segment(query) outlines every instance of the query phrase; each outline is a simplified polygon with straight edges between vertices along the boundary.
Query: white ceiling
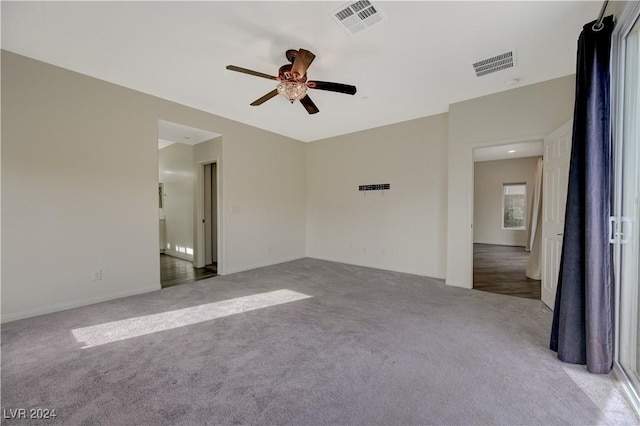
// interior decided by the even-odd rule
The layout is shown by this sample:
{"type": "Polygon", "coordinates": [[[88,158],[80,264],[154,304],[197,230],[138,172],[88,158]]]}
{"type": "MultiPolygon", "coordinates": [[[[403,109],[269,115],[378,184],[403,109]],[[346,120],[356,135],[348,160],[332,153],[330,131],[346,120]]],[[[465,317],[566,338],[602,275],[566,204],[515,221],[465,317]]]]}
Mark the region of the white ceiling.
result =
{"type": "Polygon", "coordinates": [[[310,141],[444,112],[451,103],[506,90],[505,82],[517,78],[522,86],[574,73],[576,41],[583,25],[597,17],[602,1],[568,2],[561,1],[437,2],[372,2],[387,17],[382,23],[356,35],[349,35],[329,14],[348,2],[269,1],[199,2],[2,2],[2,48],[17,53],[300,140],[310,141]],[[250,107],[250,103],[275,88],[274,81],[225,70],[225,66],[231,64],[274,75],[286,61],[284,51],[303,47],[318,55],[308,71],[308,78],[357,85],[358,93],[354,96],[317,90],[309,91],[321,113],[309,116],[302,106],[277,97],[258,107],[250,107]],[[476,78],[470,63],[514,48],[517,52],[517,67],[476,78]]]}
{"type": "Polygon", "coordinates": [[[538,141],[532,141],[476,148],[473,151],[473,156],[474,162],[496,160],[520,158],[524,157],[543,156],[543,140],[538,141]]]}
{"type": "Polygon", "coordinates": [[[162,120],[158,120],[158,147],[161,149],[174,143],[180,143],[190,145],[194,145],[221,136],[220,134],[212,132],[162,120]]]}

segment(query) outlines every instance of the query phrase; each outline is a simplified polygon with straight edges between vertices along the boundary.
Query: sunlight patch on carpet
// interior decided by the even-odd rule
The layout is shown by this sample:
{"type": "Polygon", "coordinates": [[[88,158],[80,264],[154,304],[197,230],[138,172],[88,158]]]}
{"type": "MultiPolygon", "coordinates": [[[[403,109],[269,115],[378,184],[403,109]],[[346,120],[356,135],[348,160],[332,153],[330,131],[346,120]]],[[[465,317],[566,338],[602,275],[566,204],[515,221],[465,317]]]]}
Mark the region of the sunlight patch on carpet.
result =
{"type": "Polygon", "coordinates": [[[613,371],[608,374],[594,374],[587,372],[586,367],[579,365],[563,365],[562,367],[565,372],[574,382],[591,400],[600,410],[602,423],[598,424],[608,424],[607,418],[613,422],[609,424],[623,425],[638,425],[639,418],[634,415],[633,411],[628,409],[629,404],[624,394],[624,392],[613,371]]]}
{"type": "Polygon", "coordinates": [[[72,330],[72,334],[79,343],[84,344],[83,349],[163,331],[207,321],[232,315],[279,305],[313,297],[308,295],[287,289],[262,293],[170,311],[100,324],[72,330]]]}

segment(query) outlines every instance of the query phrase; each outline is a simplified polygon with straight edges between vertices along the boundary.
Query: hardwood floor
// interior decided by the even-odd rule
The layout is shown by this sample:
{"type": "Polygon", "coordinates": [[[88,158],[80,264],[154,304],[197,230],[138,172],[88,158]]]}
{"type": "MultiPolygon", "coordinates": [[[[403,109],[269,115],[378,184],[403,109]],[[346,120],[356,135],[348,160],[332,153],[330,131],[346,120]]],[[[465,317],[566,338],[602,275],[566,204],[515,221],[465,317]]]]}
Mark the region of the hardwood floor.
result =
{"type": "Polygon", "coordinates": [[[517,247],[483,244],[474,244],[474,254],[473,259],[474,263],[473,272],[474,289],[532,299],[541,299],[541,281],[530,279],[524,275],[529,256],[523,247],[517,247]]]}
{"type": "Polygon", "coordinates": [[[163,254],[160,254],[161,276],[161,287],[165,288],[177,285],[193,282],[199,280],[213,277],[217,275],[217,271],[216,264],[208,265],[203,268],[194,268],[192,262],[163,254]]]}
{"type": "MultiPolygon", "coordinates": [[[[526,278],[525,271],[529,255],[522,247],[516,247],[482,244],[474,244],[474,267],[473,271],[474,289],[532,299],[540,299],[540,281],[526,278]]],[[[216,265],[208,265],[204,268],[194,268],[191,262],[170,256],[162,254],[160,256],[161,270],[161,284],[162,288],[170,287],[216,276],[216,265]]]]}

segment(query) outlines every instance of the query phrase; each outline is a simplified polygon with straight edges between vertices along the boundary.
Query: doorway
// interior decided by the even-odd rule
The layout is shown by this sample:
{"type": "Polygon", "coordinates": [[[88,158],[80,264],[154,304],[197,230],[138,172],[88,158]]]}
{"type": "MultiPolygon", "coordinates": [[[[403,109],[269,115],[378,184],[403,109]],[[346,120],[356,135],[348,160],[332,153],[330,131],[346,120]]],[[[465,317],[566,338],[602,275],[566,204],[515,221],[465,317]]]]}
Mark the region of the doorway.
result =
{"type": "Polygon", "coordinates": [[[217,163],[203,164],[203,213],[204,235],[204,249],[205,251],[204,268],[214,273],[217,273],[218,255],[217,240],[218,242],[217,217],[217,163]]]}
{"type": "Polygon", "coordinates": [[[218,272],[219,247],[218,242],[218,209],[220,205],[218,197],[218,164],[221,147],[221,135],[212,132],[158,119],[158,156],[159,200],[160,282],[162,288],[188,283],[216,276],[218,272]],[[200,213],[204,193],[201,188],[202,170],[207,170],[207,201],[206,214],[200,213]],[[200,223],[207,224],[208,234],[206,247],[200,247],[200,223]],[[205,168],[201,167],[201,162],[212,157],[216,160],[208,160],[205,168]],[[206,253],[207,264],[198,259],[204,259],[206,253]]]}
{"type": "Polygon", "coordinates": [[[217,276],[216,272],[205,268],[195,268],[192,262],[176,257],[168,255],[164,253],[160,255],[160,263],[161,285],[162,288],[172,287],[178,285],[190,283],[200,280],[210,278],[217,276]]]}
{"type": "Polygon", "coordinates": [[[536,195],[539,186],[538,169],[543,152],[543,142],[539,140],[505,145],[487,146],[474,149],[473,155],[474,163],[473,279],[473,289],[518,297],[541,300],[541,282],[535,266],[530,266],[530,258],[534,264],[539,258],[539,248],[536,244],[536,255],[531,257],[532,233],[536,234],[538,213],[536,195]]]}

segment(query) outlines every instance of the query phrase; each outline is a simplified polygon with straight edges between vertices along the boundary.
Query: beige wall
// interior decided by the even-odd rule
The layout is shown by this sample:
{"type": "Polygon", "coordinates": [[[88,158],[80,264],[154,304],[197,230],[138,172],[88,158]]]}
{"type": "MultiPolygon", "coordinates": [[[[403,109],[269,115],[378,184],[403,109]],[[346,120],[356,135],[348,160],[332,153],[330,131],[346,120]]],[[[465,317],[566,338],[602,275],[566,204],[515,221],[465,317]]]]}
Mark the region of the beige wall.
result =
{"type": "Polygon", "coordinates": [[[224,143],[224,167],[226,215],[225,221],[226,261],[225,272],[229,273],[305,257],[305,144],[288,139],[275,137],[268,139],[258,134],[230,143],[224,143]]]}
{"type": "Polygon", "coordinates": [[[524,158],[490,161],[474,162],[474,225],[473,229],[474,243],[491,244],[526,247],[527,230],[517,230],[503,229],[503,206],[502,202],[503,184],[510,183],[526,183],[527,198],[526,213],[528,218],[535,182],[535,173],[538,157],[528,157],[524,158]]]}
{"type": "Polygon", "coordinates": [[[607,6],[605,16],[614,15],[619,20],[622,14],[625,9],[632,1],[610,1],[607,6]]]}
{"type": "Polygon", "coordinates": [[[165,217],[166,236],[164,241],[168,244],[164,253],[187,260],[193,261],[194,239],[194,187],[195,183],[194,172],[194,147],[187,144],[175,143],[159,150],[159,182],[163,183],[164,201],[162,213],[165,217]]]}
{"type": "Polygon", "coordinates": [[[448,172],[448,199],[447,268],[446,281],[449,285],[472,288],[473,198],[473,168],[472,151],[474,147],[525,141],[539,140],[572,118],[574,98],[575,75],[564,77],[511,90],[450,105],[449,119],[448,172]]]}
{"type": "MultiPolygon", "coordinates": [[[[451,105],[451,112],[307,144],[7,52],[2,53],[2,223],[2,319],[9,320],[159,288],[157,184],[158,176],[157,123],[158,118],[224,135],[194,148],[194,163],[217,161],[220,172],[220,270],[229,273],[308,256],[445,278],[448,284],[471,288],[473,203],[473,147],[541,138],[572,117],[574,78],[570,76],[451,105]],[[391,183],[391,191],[359,193],[356,186],[371,183],[391,183]],[[103,269],[102,281],[90,281],[93,270],[103,269]]],[[[196,195],[194,228],[198,230],[198,199],[196,195]]],[[[196,250],[203,243],[195,239],[196,250]]]]}
{"type": "Polygon", "coordinates": [[[161,119],[222,134],[223,205],[225,218],[226,273],[305,256],[304,143],[24,57],[2,51],[2,223],[2,319],[11,320],[160,288],[159,280],[157,183],[158,178],[157,120],[161,119]],[[92,271],[103,270],[103,280],[92,282],[92,271]],[[240,207],[235,214],[229,210],[232,206],[240,207]]]}
{"type": "Polygon", "coordinates": [[[307,254],[312,257],[444,278],[446,263],[444,248],[446,244],[446,197],[447,113],[309,143],[307,151],[307,254]],[[392,189],[385,191],[358,192],[358,185],[390,183],[392,189]]]}

